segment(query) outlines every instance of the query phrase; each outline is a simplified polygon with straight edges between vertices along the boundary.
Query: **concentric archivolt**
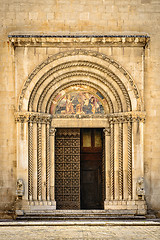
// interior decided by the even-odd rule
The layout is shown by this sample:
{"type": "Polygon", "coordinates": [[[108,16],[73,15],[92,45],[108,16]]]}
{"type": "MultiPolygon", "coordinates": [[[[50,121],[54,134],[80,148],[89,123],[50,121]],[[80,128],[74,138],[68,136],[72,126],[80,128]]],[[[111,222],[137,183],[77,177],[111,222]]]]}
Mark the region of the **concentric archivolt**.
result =
{"type": "MultiPolygon", "coordinates": [[[[70,77],[77,76],[89,77],[94,78],[100,82],[106,83],[105,84],[112,93],[116,100],[118,106],[119,112],[121,112],[123,111],[121,99],[120,98],[117,91],[116,90],[109,82],[105,81],[102,77],[90,72],[82,71],[71,71],[73,72],[69,72],[60,76],[55,79],[52,80],[43,91],[39,99],[37,107],[37,111],[40,112],[42,111],[42,104],[46,95],[51,88],[54,87],[54,86],[57,82],[62,80],[63,79],[70,79],[70,77]]],[[[98,86],[99,85],[96,85],[96,89],[98,86]]],[[[72,80],[69,81],[72,82],[72,80]]],[[[86,81],[87,83],[87,80],[86,81]]]]}
{"type": "MultiPolygon", "coordinates": [[[[114,81],[115,81],[120,88],[122,92],[125,97],[127,106],[129,112],[131,109],[131,104],[129,96],[125,86],[124,85],[120,79],[110,70],[100,65],[93,62],[83,61],[72,61],[65,63],[59,65],[54,68],[51,69],[42,76],[36,84],[33,90],[32,91],[29,101],[29,110],[31,111],[33,107],[33,103],[37,92],[40,87],[46,79],[53,75],[53,79],[54,78],[54,74],[63,69],[66,69],[76,67],[85,67],[93,69],[98,69],[99,71],[105,73],[107,77],[108,76],[114,81]]],[[[100,78],[103,79],[103,83],[104,82],[108,85],[107,79],[103,77],[100,78]]],[[[55,82],[59,80],[55,78],[55,82]]],[[[94,74],[93,72],[92,74],[94,74]]],[[[60,77],[59,78],[60,80],[60,77]]]]}
{"type": "MultiPolygon", "coordinates": [[[[75,82],[78,84],[73,78],[82,76],[83,84],[90,84],[88,82],[93,80],[94,87],[102,89],[104,87],[109,94],[104,94],[107,98],[108,104],[112,113],[115,109],[110,106],[116,103],[118,107],[117,107],[116,111],[120,112],[127,111],[132,111],[132,105],[136,103],[139,96],[137,88],[132,79],[126,71],[116,62],[107,57],[106,55],[96,52],[84,50],[76,50],[72,51],[62,52],[50,57],[36,68],[29,77],[25,83],[20,96],[19,105],[19,110],[44,112],[44,105],[48,105],[52,95],[57,91],[65,86],[64,79],[67,81],[70,81],[71,84],[75,82]],[[73,56],[66,60],[67,56],[73,56]],[[113,69],[117,69],[114,73],[113,69]],[[117,74],[117,72],[120,72],[119,76],[117,74]],[[121,75],[124,80],[119,77],[121,75]],[[86,76],[86,83],[84,79],[86,76]],[[52,90],[53,93],[49,94],[52,90]],[[61,82],[63,86],[60,86],[61,82]],[[97,84],[94,83],[95,80],[97,84]],[[23,106],[24,102],[26,104],[23,106]],[[57,61],[62,60],[59,62],[57,61]]],[[[48,108],[49,107],[45,108],[48,113],[48,108]]],[[[134,111],[136,108],[134,106],[134,111]]]]}

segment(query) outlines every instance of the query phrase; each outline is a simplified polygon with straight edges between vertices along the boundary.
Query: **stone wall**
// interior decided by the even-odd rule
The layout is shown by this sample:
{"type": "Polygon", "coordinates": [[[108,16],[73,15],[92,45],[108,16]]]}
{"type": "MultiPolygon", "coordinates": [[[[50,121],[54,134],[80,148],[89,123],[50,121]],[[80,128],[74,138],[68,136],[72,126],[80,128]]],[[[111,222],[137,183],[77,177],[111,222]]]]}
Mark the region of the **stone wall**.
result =
{"type": "MultiPolygon", "coordinates": [[[[160,209],[160,174],[160,166],[159,162],[160,152],[159,146],[160,140],[159,122],[160,112],[160,86],[159,79],[160,71],[159,62],[160,32],[160,4],[159,0],[94,0],[90,1],[84,0],[51,0],[45,1],[19,0],[0,0],[1,5],[0,12],[0,32],[1,36],[0,41],[0,60],[1,58],[0,70],[0,148],[0,212],[11,211],[14,205],[16,189],[16,127],[14,117],[14,113],[17,107],[17,97],[20,93],[22,85],[31,71],[49,55],[59,52],[59,49],[41,48],[29,48],[30,53],[26,52],[25,48],[20,48],[15,52],[8,39],[9,34],[53,34],[63,35],[68,34],[107,35],[148,34],[150,37],[150,42],[145,52],[144,93],[146,120],[144,132],[144,151],[145,173],[146,197],[148,208],[156,210],[160,209]],[[22,73],[16,79],[17,70],[22,73]],[[26,59],[30,55],[35,56],[31,59],[26,59]],[[15,57],[20,56],[20,61],[15,57]]],[[[141,90],[140,81],[141,76],[137,75],[140,70],[142,53],[139,49],[132,51],[126,48],[112,48],[111,46],[105,54],[117,61],[130,73],[138,86],[141,90]],[[135,62],[134,66],[131,62],[135,62]]],[[[101,52],[101,48],[96,50],[101,52]]]]}

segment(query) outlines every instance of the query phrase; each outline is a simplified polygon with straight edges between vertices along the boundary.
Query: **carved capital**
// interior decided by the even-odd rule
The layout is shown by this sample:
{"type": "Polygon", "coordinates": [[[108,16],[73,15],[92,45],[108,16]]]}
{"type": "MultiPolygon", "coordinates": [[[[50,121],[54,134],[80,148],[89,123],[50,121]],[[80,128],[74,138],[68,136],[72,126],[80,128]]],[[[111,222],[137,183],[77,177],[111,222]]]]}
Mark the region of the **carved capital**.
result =
{"type": "Polygon", "coordinates": [[[145,117],[146,113],[144,112],[140,112],[136,111],[134,112],[128,112],[120,113],[110,114],[108,115],[109,123],[111,124],[115,123],[113,124],[132,122],[143,122],[144,124],[145,120],[145,117]]]}
{"type": "Polygon", "coordinates": [[[25,113],[20,112],[16,112],[15,115],[15,122],[18,123],[23,123],[28,122],[29,118],[29,115],[25,113]]]}
{"type": "Polygon", "coordinates": [[[135,122],[141,122],[145,123],[146,115],[144,112],[137,112],[139,113],[133,112],[132,117],[132,121],[135,122]]]}
{"type": "Polygon", "coordinates": [[[52,118],[53,117],[49,114],[42,113],[32,112],[16,112],[15,115],[15,120],[18,124],[18,122],[22,123],[26,122],[35,123],[43,123],[47,124],[48,122],[50,125],[52,118]]]}

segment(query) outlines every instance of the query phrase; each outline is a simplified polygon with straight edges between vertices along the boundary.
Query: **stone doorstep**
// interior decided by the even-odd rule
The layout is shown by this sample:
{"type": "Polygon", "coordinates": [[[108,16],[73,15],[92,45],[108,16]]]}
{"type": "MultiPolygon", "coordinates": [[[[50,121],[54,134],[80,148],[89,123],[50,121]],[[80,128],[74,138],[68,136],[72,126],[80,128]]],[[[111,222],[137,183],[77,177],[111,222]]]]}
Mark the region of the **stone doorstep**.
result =
{"type": "Polygon", "coordinates": [[[18,220],[14,221],[15,220],[9,221],[4,220],[0,221],[0,227],[11,226],[160,226],[160,218],[158,221],[138,220],[139,221],[133,220],[124,220],[120,219],[122,220],[106,220],[98,221],[84,221],[86,220],[80,221],[22,221],[18,220]]]}
{"type": "Polygon", "coordinates": [[[70,211],[60,210],[46,211],[48,210],[42,211],[27,211],[19,210],[15,212],[18,219],[31,220],[35,219],[36,220],[45,219],[50,220],[48,219],[54,220],[52,219],[59,220],[71,220],[75,219],[80,220],[92,220],[115,219],[120,219],[118,218],[127,219],[135,219],[133,218],[140,219],[145,219],[145,216],[136,216],[136,210],[94,210],[94,212],[92,211],[86,210],[74,210],[70,211]]]}

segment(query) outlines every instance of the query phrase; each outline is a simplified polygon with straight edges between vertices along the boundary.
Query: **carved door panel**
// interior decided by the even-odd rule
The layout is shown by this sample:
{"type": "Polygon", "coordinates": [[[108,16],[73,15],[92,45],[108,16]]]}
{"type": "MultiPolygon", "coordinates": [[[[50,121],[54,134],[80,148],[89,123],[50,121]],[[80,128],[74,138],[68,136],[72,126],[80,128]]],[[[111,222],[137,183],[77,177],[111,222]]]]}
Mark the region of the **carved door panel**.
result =
{"type": "Polygon", "coordinates": [[[80,129],[57,129],[56,135],[55,156],[55,195],[57,207],[57,209],[80,209],[80,129]]]}

